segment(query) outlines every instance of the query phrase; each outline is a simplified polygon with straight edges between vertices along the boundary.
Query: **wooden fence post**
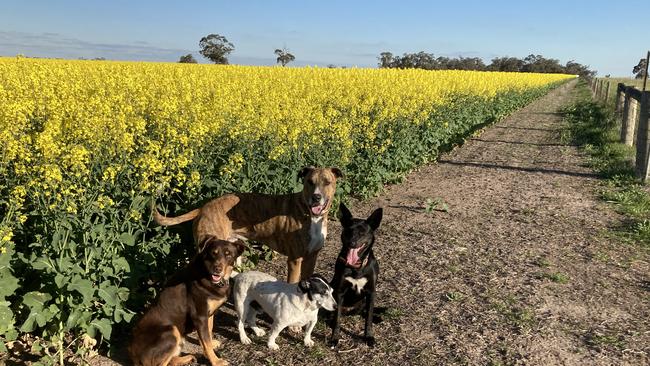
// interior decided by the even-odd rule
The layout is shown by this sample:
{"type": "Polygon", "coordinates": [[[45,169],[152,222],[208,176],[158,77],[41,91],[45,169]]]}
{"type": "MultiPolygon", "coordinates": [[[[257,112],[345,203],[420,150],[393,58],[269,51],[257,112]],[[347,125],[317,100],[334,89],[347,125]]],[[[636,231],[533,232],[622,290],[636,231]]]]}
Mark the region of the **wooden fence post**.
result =
{"type": "Polygon", "coordinates": [[[608,101],[610,93],[610,86],[611,84],[608,79],[605,94],[604,100],[606,104],[608,101]]]}
{"type": "Polygon", "coordinates": [[[649,167],[650,161],[648,154],[650,151],[650,136],[648,132],[650,109],[650,92],[644,91],[641,95],[641,100],[640,117],[638,123],[637,148],[636,155],[636,175],[645,183],[648,178],[650,171],[649,167]]]}
{"type": "Polygon", "coordinates": [[[632,95],[633,89],[632,87],[626,87],[625,92],[625,98],[623,116],[622,121],[621,138],[621,142],[629,146],[633,146],[634,142],[635,131],[637,127],[638,104],[632,95]]]}
{"type": "Polygon", "coordinates": [[[617,87],[616,98],[616,107],[615,109],[617,113],[621,113],[623,109],[625,100],[624,85],[623,83],[618,83],[617,87]]]}
{"type": "Polygon", "coordinates": [[[595,79],[596,78],[592,78],[591,80],[590,78],[589,85],[592,92],[592,94],[593,94],[595,79]]]}

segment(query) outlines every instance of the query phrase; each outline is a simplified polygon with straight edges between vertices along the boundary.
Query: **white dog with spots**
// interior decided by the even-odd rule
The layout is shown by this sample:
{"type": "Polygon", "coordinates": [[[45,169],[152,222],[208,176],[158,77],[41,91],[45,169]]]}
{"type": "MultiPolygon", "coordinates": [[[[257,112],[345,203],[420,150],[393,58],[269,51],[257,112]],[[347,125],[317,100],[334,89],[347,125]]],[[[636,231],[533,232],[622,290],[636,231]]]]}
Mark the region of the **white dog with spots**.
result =
{"type": "Polygon", "coordinates": [[[266,333],[256,325],[256,315],[262,311],[269,315],[273,320],[267,345],[272,350],[280,349],[275,340],[281,331],[288,326],[307,326],[304,338],[304,346],[311,347],[314,343],[310,336],[317,321],[318,311],[321,307],[330,311],[335,310],[336,304],[332,294],[333,290],[322,276],[315,274],[308,279],[301,281],[297,284],[291,284],[277,279],[267,274],[255,271],[249,271],[235,275],[233,290],[234,305],[239,318],[238,325],[241,344],[251,344],[251,339],[246,335],[245,325],[249,326],[257,336],[262,336],[266,333]]]}

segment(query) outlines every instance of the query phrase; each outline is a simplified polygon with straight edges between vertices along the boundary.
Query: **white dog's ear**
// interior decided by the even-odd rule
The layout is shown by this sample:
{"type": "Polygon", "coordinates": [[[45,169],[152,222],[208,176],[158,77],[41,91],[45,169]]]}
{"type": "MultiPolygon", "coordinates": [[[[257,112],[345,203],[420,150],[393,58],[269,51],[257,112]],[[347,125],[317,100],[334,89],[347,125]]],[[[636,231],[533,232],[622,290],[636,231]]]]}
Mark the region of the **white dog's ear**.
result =
{"type": "Polygon", "coordinates": [[[306,293],[308,293],[310,289],[311,285],[309,280],[301,280],[298,285],[299,288],[301,292],[306,293]]]}

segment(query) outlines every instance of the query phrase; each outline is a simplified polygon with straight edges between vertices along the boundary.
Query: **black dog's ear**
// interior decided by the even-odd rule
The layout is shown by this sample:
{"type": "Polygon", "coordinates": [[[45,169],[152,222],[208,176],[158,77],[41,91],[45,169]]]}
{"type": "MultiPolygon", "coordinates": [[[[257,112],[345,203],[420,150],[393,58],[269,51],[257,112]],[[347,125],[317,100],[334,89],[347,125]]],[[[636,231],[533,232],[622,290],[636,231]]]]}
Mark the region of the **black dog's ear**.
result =
{"type": "Polygon", "coordinates": [[[382,208],[378,208],[365,220],[367,224],[371,227],[374,232],[375,229],[376,231],[379,226],[381,222],[383,215],[383,210],[382,208]]]}
{"type": "Polygon", "coordinates": [[[340,221],[343,227],[348,227],[352,225],[353,217],[351,213],[348,208],[347,208],[343,202],[341,202],[339,206],[340,217],[340,221]]]}
{"type": "Polygon", "coordinates": [[[300,180],[304,178],[307,175],[313,170],[316,168],[312,166],[307,166],[309,167],[303,167],[298,173],[297,179],[300,180]]]}
{"type": "Polygon", "coordinates": [[[344,177],[344,176],[342,172],[339,168],[335,167],[330,168],[330,169],[335,176],[335,177],[340,179],[344,177]]]}

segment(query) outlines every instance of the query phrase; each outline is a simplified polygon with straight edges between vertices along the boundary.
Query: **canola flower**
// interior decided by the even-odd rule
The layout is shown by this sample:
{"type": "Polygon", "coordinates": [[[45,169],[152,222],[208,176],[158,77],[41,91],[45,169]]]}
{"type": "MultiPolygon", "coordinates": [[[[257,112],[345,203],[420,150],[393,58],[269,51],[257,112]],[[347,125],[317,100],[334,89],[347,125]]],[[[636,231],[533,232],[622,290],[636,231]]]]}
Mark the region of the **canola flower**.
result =
{"type": "MultiPolygon", "coordinates": [[[[377,126],[388,121],[405,120],[418,124],[428,120],[437,108],[453,103],[458,96],[480,98],[486,102],[503,92],[538,88],[573,76],[568,75],[457,71],[440,71],[381,69],[338,69],[195,65],[157,63],[44,60],[21,58],[0,58],[0,173],[12,178],[5,185],[14,209],[19,210],[31,193],[40,192],[46,198],[48,207],[73,213],[86,202],[104,208],[116,204],[109,196],[86,197],[90,189],[100,181],[110,185],[125,175],[136,179],[138,191],[152,192],[168,189],[193,189],[200,185],[202,174],[195,166],[203,147],[217,138],[244,146],[262,141],[271,146],[266,159],[276,160],[326,140],[337,141],[341,160],[346,162],[354,152],[353,144],[372,150],[377,126]]],[[[218,171],[224,179],[240,170],[245,162],[241,150],[230,151],[218,171]]],[[[450,128],[450,122],[444,122],[439,128],[450,128]]]]}

